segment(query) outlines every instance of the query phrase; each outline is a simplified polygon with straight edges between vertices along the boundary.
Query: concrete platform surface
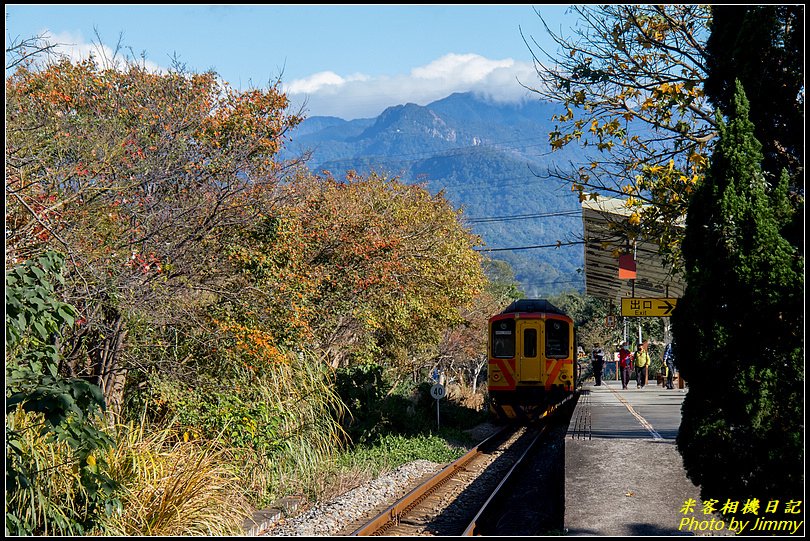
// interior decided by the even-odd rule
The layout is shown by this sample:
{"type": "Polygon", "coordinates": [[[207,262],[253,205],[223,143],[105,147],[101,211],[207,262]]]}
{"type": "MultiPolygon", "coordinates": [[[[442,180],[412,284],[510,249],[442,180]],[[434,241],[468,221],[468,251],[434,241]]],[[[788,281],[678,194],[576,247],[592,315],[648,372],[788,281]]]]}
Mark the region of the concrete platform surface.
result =
{"type": "Polygon", "coordinates": [[[637,389],[635,381],[631,381],[628,390],[622,390],[620,381],[606,381],[598,387],[591,382],[584,387],[569,426],[565,446],[566,493],[564,526],[568,535],[628,536],[719,535],[735,535],[730,522],[715,514],[704,514],[699,489],[686,477],[681,457],[675,445],[681,415],[680,406],[688,389],[665,389],[651,380],[643,389],[637,389]]]}

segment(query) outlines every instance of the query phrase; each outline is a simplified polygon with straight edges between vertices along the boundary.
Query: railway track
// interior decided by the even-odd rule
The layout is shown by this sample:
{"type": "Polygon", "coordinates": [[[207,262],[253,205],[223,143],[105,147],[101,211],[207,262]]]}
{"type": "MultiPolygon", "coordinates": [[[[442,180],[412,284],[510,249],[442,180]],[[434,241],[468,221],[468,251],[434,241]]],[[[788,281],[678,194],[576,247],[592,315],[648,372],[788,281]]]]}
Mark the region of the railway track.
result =
{"type": "MultiPolygon", "coordinates": [[[[513,510],[515,504],[506,504],[510,495],[516,490],[523,495],[528,490],[534,490],[533,505],[523,506],[527,512],[538,507],[538,500],[559,499],[557,495],[562,493],[562,486],[545,487],[542,470],[554,470],[554,463],[539,467],[537,457],[543,455],[543,447],[549,445],[549,438],[557,425],[566,424],[576,398],[547,413],[544,418],[528,426],[506,426],[480,443],[463,456],[443,469],[436,475],[422,483],[396,502],[366,521],[354,525],[341,535],[375,535],[398,536],[423,535],[489,535],[502,529],[504,510],[513,510]],[[516,488],[526,474],[531,478],[529,487],[516,488]],[[541,486],[531,486],[531,479],[537,479],[541,486]],[[538,494],[550,490],[552,494],[538,494]]],[[[531,526],[533,530],[542,530],[542,526],[531,526]]],[[[513,516],[510,520],[522,521],[513,516]]]]}

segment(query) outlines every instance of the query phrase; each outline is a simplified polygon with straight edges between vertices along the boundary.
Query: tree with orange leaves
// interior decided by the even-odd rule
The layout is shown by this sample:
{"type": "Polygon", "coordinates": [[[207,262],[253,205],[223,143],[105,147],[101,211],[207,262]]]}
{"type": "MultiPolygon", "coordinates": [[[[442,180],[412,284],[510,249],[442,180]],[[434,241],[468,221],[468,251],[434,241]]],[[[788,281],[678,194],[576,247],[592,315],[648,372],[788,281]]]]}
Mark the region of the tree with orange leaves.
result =
{"type": "Polygon", "coordinates": [[[66,355],[61,371],[98,383],[113,408],[119,403],[128,367],[140,360],[135,352],[143,345],[131,330],[163,325],[176,319],[179,310],[210,301],[209,292],[227,288],[232,275],[222,250],[235,230],[256,220],[264,206],[273,199],[279,176],[275,158],[288,132],[301,118],[287,112],[288,101],[276,84],[266,90],[234,91],[214,73],[190,74],[175,70],[160,75],[132,63],[123,69],[103,68],[91,59],[77,64],[64,60],[37,68],[22,62],[6,81],[6,266],[30,259],[50,247],[67,254],[65,298],[78,309],[81,324],[63,345],[66,355]]]}
{"type": "Polygon", "coordinates": [[[269,214],[245,237],[243,244],[232,246],[232,257],[258,281],[243,300],[254,315],[260,312],[279,343],[289,345],[308,343],[325,353],[335,368],[370,359],[403,369],[412,368],[432,355],[446,328],[461,321],[458,309],[469,303],[485,284],[478,253],[472,249],[481,241],[459,224],[458,213],[441,194],[433,196],[423,188],[374,174],[364,177],[351,174],[344,181],[303,172],[286,185],[284,203],[269,214]]]}

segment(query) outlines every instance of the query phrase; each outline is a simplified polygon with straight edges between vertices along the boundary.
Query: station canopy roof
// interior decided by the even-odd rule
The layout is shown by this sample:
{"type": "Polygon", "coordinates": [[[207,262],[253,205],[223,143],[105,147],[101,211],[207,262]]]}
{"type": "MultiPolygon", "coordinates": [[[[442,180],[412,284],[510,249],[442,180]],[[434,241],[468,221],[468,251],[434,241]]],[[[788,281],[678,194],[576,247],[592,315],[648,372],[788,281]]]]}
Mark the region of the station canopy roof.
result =
{"type": "Polygon", "coordinates": [[[600,196],[597,200],[587,200],[582,202],[582,213],[584,237],[584,258],[586,294],[611,301],[620,306],[622,297],[651,298],[679,298],[683,295],[685,284],[680,276],[676,275],[658,253],[658,243],[639,239],[631,241],[610,227],[612,222],[625,222],[632,211],[623,205],[625,200],[600,196]],[[636,279],[632,280],[619,278],[619,254],[632,253],[636,268],[636,279]]]}

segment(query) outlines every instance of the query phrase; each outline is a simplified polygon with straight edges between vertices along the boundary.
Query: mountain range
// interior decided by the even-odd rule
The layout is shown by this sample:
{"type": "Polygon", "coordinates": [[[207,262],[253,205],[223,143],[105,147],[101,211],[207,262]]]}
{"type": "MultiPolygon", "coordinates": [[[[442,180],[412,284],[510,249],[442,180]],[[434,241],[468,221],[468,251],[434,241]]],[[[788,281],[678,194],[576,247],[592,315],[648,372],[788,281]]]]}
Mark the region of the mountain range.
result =
{"type": "Polygon", "coordinates": [[[411,103],[388,107],[376,118],[346,120],[334,117],[313,116],[304,120],[296,129],[282,157],[289,158],[309,154],[307,165],[314,172],[327,170],[338,178],[351,169],[363,174],[372,171],[398,177],[402,182],[423,184],[432,194],[441,191],[454,206],[463,210],[463,220],[486,244],[481,248],[490,258],[508,262],[527,297],[540,297],[566,290],[584,291],[582,244],[565,245],[582,239],[582,220],[577,195],[568,185],[546,177],[549,168],[583,160],[574,148],[551,152],[547,134],[554,128],[552,116],[561,112],[561,105],[536,100],[519,103],[497,103],[471,93],[458,93],[423,106],[411,103]]]}

